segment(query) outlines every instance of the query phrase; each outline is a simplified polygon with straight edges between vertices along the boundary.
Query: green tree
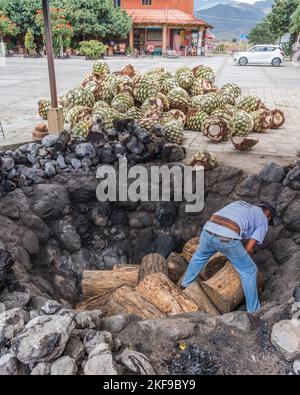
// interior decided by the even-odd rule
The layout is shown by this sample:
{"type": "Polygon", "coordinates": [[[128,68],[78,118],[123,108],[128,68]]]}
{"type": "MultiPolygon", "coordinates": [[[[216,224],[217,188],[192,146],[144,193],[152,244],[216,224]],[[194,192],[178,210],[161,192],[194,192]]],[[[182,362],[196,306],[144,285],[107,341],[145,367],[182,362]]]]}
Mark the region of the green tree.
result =
{"type": "Polygon", "coordinates": [[[16,25],[20,27],[21,34],[25,35],[28,29],[33,29],[34,34],[40,34],[40,32],[36,25],[35,21],[35,17],[37,10],[41,8],[41,0],[2,0],[2,5],[5,15],[9,17],[16,25]]]}
{"type": "Polygon", "coordinates": [[[290,31],[291,17],[295,12],[299,4],[299,0],[276,0],[273,6],[271,12],[267,16],[267,20],[269,23],[271,33],[277,38],[275,39],[280,39],[282,36],[290,31]]]}
{"type": "Polygon", "coordinates": [[[300,34],[300,2],[296,10],[292,16],[291,21],[291,26],[290,24],[291,32],[293,33],[300,34]]]}
{"type": "MultiPolygon", "coordinates": [[[[73,36],[73,29],[65,14],[65,10],[58,8],[50,8],[51,19],[51,23],[53,46],[54,53],[57,57],[59,55],[63,56],[64,49],[69,47],[71,43],[71,40],[73,36]]],[[[38,10],[36,16],[36,23],[37,25],[41,30],[44,35],[44,22],[42,10],[38,10]]]]}
{"type": "Polygon", "coordinates": [[[95,38],[99,37],[103,38],[109,35],[115,35],[124,38],[127,36],[132,27],[132,23],[131,19],[126,12],[113,6],[113,2],[110,0],[70,0],[66,6],[66,11],[72,23],[75,35],[80,36],[84,38],[88,36],[95,38]]]}
{"type": "Polygon", "coordinates": [[[264,19],[261,23],[258,24],[250,31],[249,36],[249,42],[255,45],[260,44],[273,44],[276,42],[276,38],[278,38],[272,32],[270,28],[270,24],[267,19],[264,19]]]}
{"type": "Polygon", "coordinates": [[[25,43],[25,48],[29,56],[34,56],[36,52],[36,44],[35,44],[33,31],[32,29],[28,29],[26,34],[25,36],[25,40],[24,45],[25,43]]]}
{"type": "Polygon", "coordinates": [[[7,37],[12,37],[16,36],[19,32],[17,25],[6,16],[2,15],[1,17],[0,15],[0,54],[4,55],[6,51],[5,52],[5,48],[4,39],[7,37]]]}

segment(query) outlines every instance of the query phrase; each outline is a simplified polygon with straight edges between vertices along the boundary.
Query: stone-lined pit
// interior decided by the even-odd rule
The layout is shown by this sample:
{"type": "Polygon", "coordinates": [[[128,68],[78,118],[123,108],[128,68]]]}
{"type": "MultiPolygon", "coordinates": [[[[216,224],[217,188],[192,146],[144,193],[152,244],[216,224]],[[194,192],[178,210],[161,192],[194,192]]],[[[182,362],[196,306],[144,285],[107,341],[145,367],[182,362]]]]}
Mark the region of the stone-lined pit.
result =
{"type": "MultiPolygon", "coordinates": [[[[181,252],[184,243],[199,234],[199,230],[211,214],[226,204],[238,199],[254,203],[268,201],[276,206],[280,215],[269,232],[262,248],[257,249],[254,259],[265,277],[266,288],[263,296],[264,306],[260,317],[266,321],[249,335],[243,334],[241,340],[270,360],[270,372],[286,373],[290,367],[284,362],[278,365],[280,358],[269,341],[271,325],[282,319],[291,319],[291,303],[299,298],[297,287],[300,281],[299,267],[300,251],[300,162],[284,168],[272,162],[258,174],[246,174],[241,170],[223,164],[205,174],[205,209],[199,214],[186,214],[185,203],[173,202],[155,203],[151,202],[101,203],[96,199],[97,180],[95,175],[97,164],[91,164],[75,169],[57,171],[59,164],[55,165],[57,175],[52,176],[42,173],[36,178],[32,178],[31,171],[35,167],[15,164],[10,153],[2,156],[2,172],[0,206],[0,248],[10,253],[14,260],[6,259],[7,267],[0,267],[0,314],[11,314],[9,310],[18,308],[19,332],[30,319],[40,320],[38,324],[50,331],[51,326],[43,314],[60,317],[61,308],[70,309],[79,301],[82,272],[87,269],[110,269],[117,263],[139,264],[147,253],[159,253],[166,257],[173,251],[181,252]],[[20,166],[26,174],[19,177],[20,166]]],[[[157,372],[194,372],[187,366],[180,368],[181,360],[189,359],[188,352],[197,360],[202,356],[212,358],[206,363],[199,361],[199,371],[225,374],[232,371],[235,365],[226,365],[225,358],[238,362],[242,352],[241,345],[228,329],[214,329],[214,324],[235,326],[238,330],[249,331],[250,321],[243,316],[216,321],[200,314],[192,314],[178,318],[145,322],[144,326],[132,316],[120,318],[101,318],[98,326],[99,314],[90,312],[86,322],[72,311],[76,318],[77,330],[70,319],[67,339],[80,336],[87,336],[86,327],[116,332],[124,345],[128,345],[151,356],[151,361],[157,372]],[[190,339],[187,356],[172,364],[167,357],[179,352],[174,343],[183,339],[190,339]],[[165,349],[165,363],[161,362],[156,353],[158,342],[165,340],[176,348],[165,349]],[[227,351],[224,355],[223,367],[214,364],[216,358],[220,359],[225,347],[227,351]],[[227,345],[237,341],[230,353],[227,345]],[[201,335],[201,343],[195,335],[201,335]]],[[[12,358],[4,352],[11,344],[13,353],[22,364],[33,366],[48,374],[49,366],[39,366],[43,359],[36,357],[32,363],[27,358],[23,363],[19,348],[21,343],[14,340],[17,331],[9,335],[11,343],[5,340],[0,347],[0,356],[5,356],[5,365],[11,368],[12,358]]],[[[47,362],[57,358],[64,351],[65,342],[54,357],[49,356],[47,362]]],[[[76,371],[73,362],[68,360],[71,372],[76,371]]],[[[25,329],[26,335],[35,336],[29,329],[25,329]]],[[[248,372],[245,364],[242,371],[248,372]]]]}

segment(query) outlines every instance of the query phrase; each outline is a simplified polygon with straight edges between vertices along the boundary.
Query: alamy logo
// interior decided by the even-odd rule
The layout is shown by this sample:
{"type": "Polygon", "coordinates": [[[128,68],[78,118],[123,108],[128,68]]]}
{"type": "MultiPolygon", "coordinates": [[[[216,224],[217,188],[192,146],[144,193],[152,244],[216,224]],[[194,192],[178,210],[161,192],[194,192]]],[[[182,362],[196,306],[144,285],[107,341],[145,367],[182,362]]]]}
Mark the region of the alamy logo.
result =
{"type": "Polygon", "coordinates": [[[96,193],[99,201],[122,202],[130,201],[135,202],[139,201],[146,202],[167,202],[171,201],[187,203],[185,208],[187,213],[194,213],[202,211],[204,207],[204,168],[200,166],[191,167],[180,164],[169,167],[165,165],[161,166],[147,166],[137,165],[128,169],[128,164],[127,159],[123,158],[119,160],[118,171],[115,167],[108,165],[103,165],[98,168],[96,177],[100,180],[96,193]]]}

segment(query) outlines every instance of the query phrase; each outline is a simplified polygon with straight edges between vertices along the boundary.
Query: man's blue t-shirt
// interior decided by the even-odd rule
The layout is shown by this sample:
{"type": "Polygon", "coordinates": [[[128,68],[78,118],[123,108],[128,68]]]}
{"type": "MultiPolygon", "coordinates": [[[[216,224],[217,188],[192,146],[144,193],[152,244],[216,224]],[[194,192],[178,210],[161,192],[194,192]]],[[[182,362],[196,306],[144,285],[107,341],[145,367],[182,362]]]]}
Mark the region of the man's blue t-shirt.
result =
{"type": "Polygon", "coordinates": [[[263,242],[268,230],[268,220],[262,209],[260,207],[241,201],[237,201],[227,206],[214,214],[221,216],[234,222],[241,228],[241,234],[239,235],[235,232],[223,226],[209,222],[205,223],[204,229],[224,237],[238,239],[243,239],[248,240],[253,239],[257,241],[260,246],[263,242]]]}

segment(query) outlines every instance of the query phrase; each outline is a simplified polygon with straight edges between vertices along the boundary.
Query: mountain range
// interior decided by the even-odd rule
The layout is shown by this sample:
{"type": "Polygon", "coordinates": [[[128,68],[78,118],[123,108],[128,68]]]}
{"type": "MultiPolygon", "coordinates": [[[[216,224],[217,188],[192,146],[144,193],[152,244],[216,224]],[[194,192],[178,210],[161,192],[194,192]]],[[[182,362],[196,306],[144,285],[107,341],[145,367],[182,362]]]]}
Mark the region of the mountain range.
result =
{"type": "Polygon", "coordinates": [[[266,0],[258,1],[253,4],[241,3],[237,1],[227,0],[201,0],[195,3],[201,8],[196,8],[196,16],[207,21],[215,27],[213,32],[218,40],[231,40],[234,38],[239,39],[240,35],[249,33],[252,28],[258,23],[261,22],[266,15],[270,10],[275,0],[266,0]]]}

